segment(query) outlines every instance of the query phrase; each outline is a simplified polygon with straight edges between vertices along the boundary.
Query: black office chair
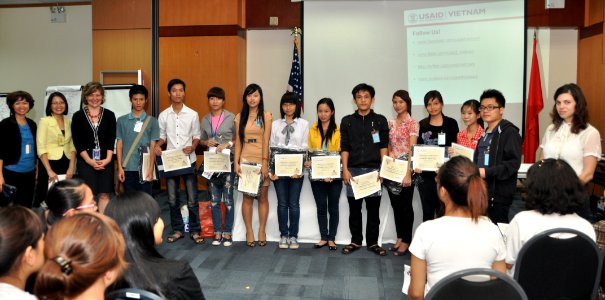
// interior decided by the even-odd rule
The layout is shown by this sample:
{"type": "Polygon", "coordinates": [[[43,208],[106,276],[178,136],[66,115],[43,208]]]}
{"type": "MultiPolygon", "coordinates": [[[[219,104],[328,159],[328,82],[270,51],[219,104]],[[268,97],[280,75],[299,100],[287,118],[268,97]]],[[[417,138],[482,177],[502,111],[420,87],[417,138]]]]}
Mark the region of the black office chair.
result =
{"type": "Polygon", "coordinates": [[[597,293],[599,280],[602,267],[599,250],[595,242],[586,235],[576,230],[564,228],[559,228],[545,231],[531,238],[520,250],[515,266],[514,277],[523,288],[529,299],[595,299],[597,293]]]}
{"type": "Polygon", "coordinates": [[[117,290],[106,295],[105,300],[127,300],[131,299],[146,300],[165,300],[165,299],[154,293],[140,289],[136,288],[127,288],[123,289],[117,290]]]}
{"type": "Polygon", "coordinates": [[[528,300],[527,296],[519,284],[506,274],[491,269],[481,268],[474,268],[456,272],[447,276],[438,282],[430,289],[425,298],[427,300],[457,300],[461,299],[470,300],[482,300],[486,299],[495,300],[528,300]]]}

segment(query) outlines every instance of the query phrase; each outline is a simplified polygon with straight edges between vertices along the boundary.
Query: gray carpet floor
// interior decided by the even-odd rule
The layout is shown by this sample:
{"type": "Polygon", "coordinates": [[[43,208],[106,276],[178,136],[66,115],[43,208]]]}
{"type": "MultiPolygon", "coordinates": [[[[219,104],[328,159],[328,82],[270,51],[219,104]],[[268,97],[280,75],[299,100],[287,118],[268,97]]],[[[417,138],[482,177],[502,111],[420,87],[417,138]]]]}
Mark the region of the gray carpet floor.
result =
{"type": "MultiPolygon", "coordinates": [[[[410,256],[396,257],[390,253],[385,257],[380,257],[364,248],[348,255],[341,254],[342,244],[337,251],[330,251],[325,247],[321,249],[314,249],[312,244],[301,244],[299,250],[279,249],[276,242],[270,242],[264,247],[249,248],[244,242],[235,242],[232,247],[212,246],[209,239],[202,245],[197,245],[189,238],[171,244],[165,243],[158,247],[161,254],[169,258],[185,260],[189,262],[199,280],[206,298],[211,300],[216,299],[407,299],[401,292],[404,264],[409,264],[410,256]]],[[[164,232],[165,237],[170,231],[170,221],[166,193],[160,193],[155,196],[162,209],[162,217],[166,224],[164,232]]],[[[203,191],[198,199],[205,199],[203,191]]],[[[385,248],[392,245],[383,245],[385,248]]]]}

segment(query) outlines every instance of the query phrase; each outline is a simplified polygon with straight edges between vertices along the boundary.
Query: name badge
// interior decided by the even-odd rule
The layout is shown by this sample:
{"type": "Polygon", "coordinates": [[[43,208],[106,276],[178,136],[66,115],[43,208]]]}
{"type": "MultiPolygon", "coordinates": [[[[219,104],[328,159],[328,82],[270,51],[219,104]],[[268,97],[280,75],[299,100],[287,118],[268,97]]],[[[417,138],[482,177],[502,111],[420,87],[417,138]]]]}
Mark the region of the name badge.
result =
{"type": "Polygon", "coordinates": [[[101,150],[98,148],[94,148],[93,151],[93,160],[100,160],[101,158],[101,150]]]}
{"type": "Polygon", "coordinates": [[[27,144],[25,146],[25,152],[26,154],[30,154],[31,148],[30,150],[30,146],[31,145],[27,144]]]}
{"type": "Polygon", "coordinates": [[[257,127],[261,127],[261,125],[262,125],[260,120],[258,119],[256,119],[256,125],[257,127]]]}
{"type": "Polygon", "coordinates": [[[485,153],[484,154],[484,164],[485,166],[489,166],[489,153],[487,152],[485,153]]]}
{"type": "Polygon", "coordinates": [[[138,132],[137,133],[141,131],[143,123],[144,122],[138,121],[135,124],[134,128],[134,132],[138,132]]]}
{"type": "Polygon", "coordinates": [[[378,143],[380,142],[380,138],[378,132],[374,131],[373,130],[372,135],[373,143],[378,143]]]}
{"type": "Polygon", "coordinates": [[[446,137],[445,133],[442,132],[438,134],[438,145],[440,145],[441,146],[446,144],[446,137]]]}

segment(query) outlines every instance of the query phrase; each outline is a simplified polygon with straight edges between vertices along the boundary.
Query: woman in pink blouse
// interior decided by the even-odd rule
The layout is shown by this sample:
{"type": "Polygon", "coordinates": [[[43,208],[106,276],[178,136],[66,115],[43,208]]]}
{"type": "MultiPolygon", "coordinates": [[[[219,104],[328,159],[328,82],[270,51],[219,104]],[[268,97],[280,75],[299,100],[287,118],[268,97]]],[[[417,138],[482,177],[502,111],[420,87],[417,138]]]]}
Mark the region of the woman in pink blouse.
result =
{"type": "MultiPolygon", "coordinates": [[[[406,254],[412,237],[412,229],[414,217],[412,207],[412,203],[414,188],[412,185],[411,162],[411,147],[417,143],[419,128],[419,123],[411,117],[410,113],[411,103],[411,99],[408,92],[404,90],[399,90],[394,93],[392,100],[393,108],[397,114],[396,118],[388,121],[389,131],[389,139],[388,154],[391,158],[400,159],[404,159],[408,161],[408,167],[405,175],[403,181],[398,183],[390,182],[392,186],[398,187],[396,188],[387,188],[393,210],[397,235],[397,241],[393,247],[389,249],[396,256],[400,256],[406,254]]],[[[385,180],[387,187],[389,186],[388,180],[385,180]]]]}
{"type": "Polygon", "coordinates": [[[469,148],[475,149],[478,141],[484,131],[483,126],[483,122],[479,114],[479,110],[480,104],[477,100],[472,99],[464,102],[461,108],[461,116],[464,123],[467,127],[459,132],[457,135],[456,143],[469,148]]]}

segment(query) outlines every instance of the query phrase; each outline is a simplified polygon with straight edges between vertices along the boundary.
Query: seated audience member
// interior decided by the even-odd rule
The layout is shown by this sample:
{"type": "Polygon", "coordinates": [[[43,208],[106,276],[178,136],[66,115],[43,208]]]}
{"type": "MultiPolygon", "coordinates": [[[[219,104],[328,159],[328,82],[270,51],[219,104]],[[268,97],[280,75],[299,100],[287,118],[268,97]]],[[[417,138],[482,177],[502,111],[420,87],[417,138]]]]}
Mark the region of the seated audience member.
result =
{"type": "Polygon", "coordinates": [[[75,178],[60,181],[52,185],[48,192],[46,200],[45,200],[48,210],[44,212],[44,218],[47,226],[51,226],[63,217],[74,215],[77,211],[96,212],[98,208],[91,189],[80,179],[75,178]]]}
{"type": "Polygon", "coordinates": [[[44,238],[42,224],[33,212],[26,208],[20,206],[0,208],[0,299],[16,299],[27,300],[36,299],[36,297],[24,291],[27,279],[32,274],[38,271],[44,263],[44,238]]]}
{"type": "Polygon", "coordinates": [[[95,213],[81,213],[61,220],[52,226],[47,235],[44,253],[47,260],[37,275],[35,286],[35,294],[41,299],[104,299],[104,290],[120,277],[126,266],[124,255],[125,244],[124,239],[116,223],[108,217],[95,213]]]}
{"type": "Polygon", "coordinates": [[[506,247],[507,251],[506,258],[507,267],[511,270],[516,261],[518,253],[524,244],[534,236],[546,230],[558,228],[568,228],[577,230],[584,233],[594,240],[596,239],[596,234],[591,224],[577,214],[589,197],[587,191],[570,165],[562,159],[546,159],[536,163],[528,170],[526,184],[527,189],[526,204],[527,211],[520,212],[514,217],[508,227],[506,247]]]}
{"type": "Polygon", "coordinates": [[[505,246],[498,227],[485,216],[487,205],[487,192],[485,183],[481,178],[477,167],[467,157],[457,156],[451,159],[439,169],[436,178],[438,195],[444,208],[445,215],[434,220],[424,222],[418,228],[409,249],[412,254],[411,263],[411,280],[408,292],[409,299],[423,299],[426,292],[441,279],[454,272],[470,268],[492,268],[498,271],[505,272],[506,268],[504,261],[505,255],[505,246]]]}
{"type": "Polygon", "coordinates": [[[164,227],[164,223],[160,216],[160,209],[156,201],[146,193],[140,192],[125,192],[109,202],[105,211],[106,215],[113,218],[118,224],[126,240],[126,259],[129,265],[124,274],[123,280],[119,283],[117,288],[128,287],[138,288],[155,293],[166,299],[198,300],[204,298],[199,282],[188,262],[168,259],[159,254],[155,247],[162,242],[162,235],[164,227]]]}

